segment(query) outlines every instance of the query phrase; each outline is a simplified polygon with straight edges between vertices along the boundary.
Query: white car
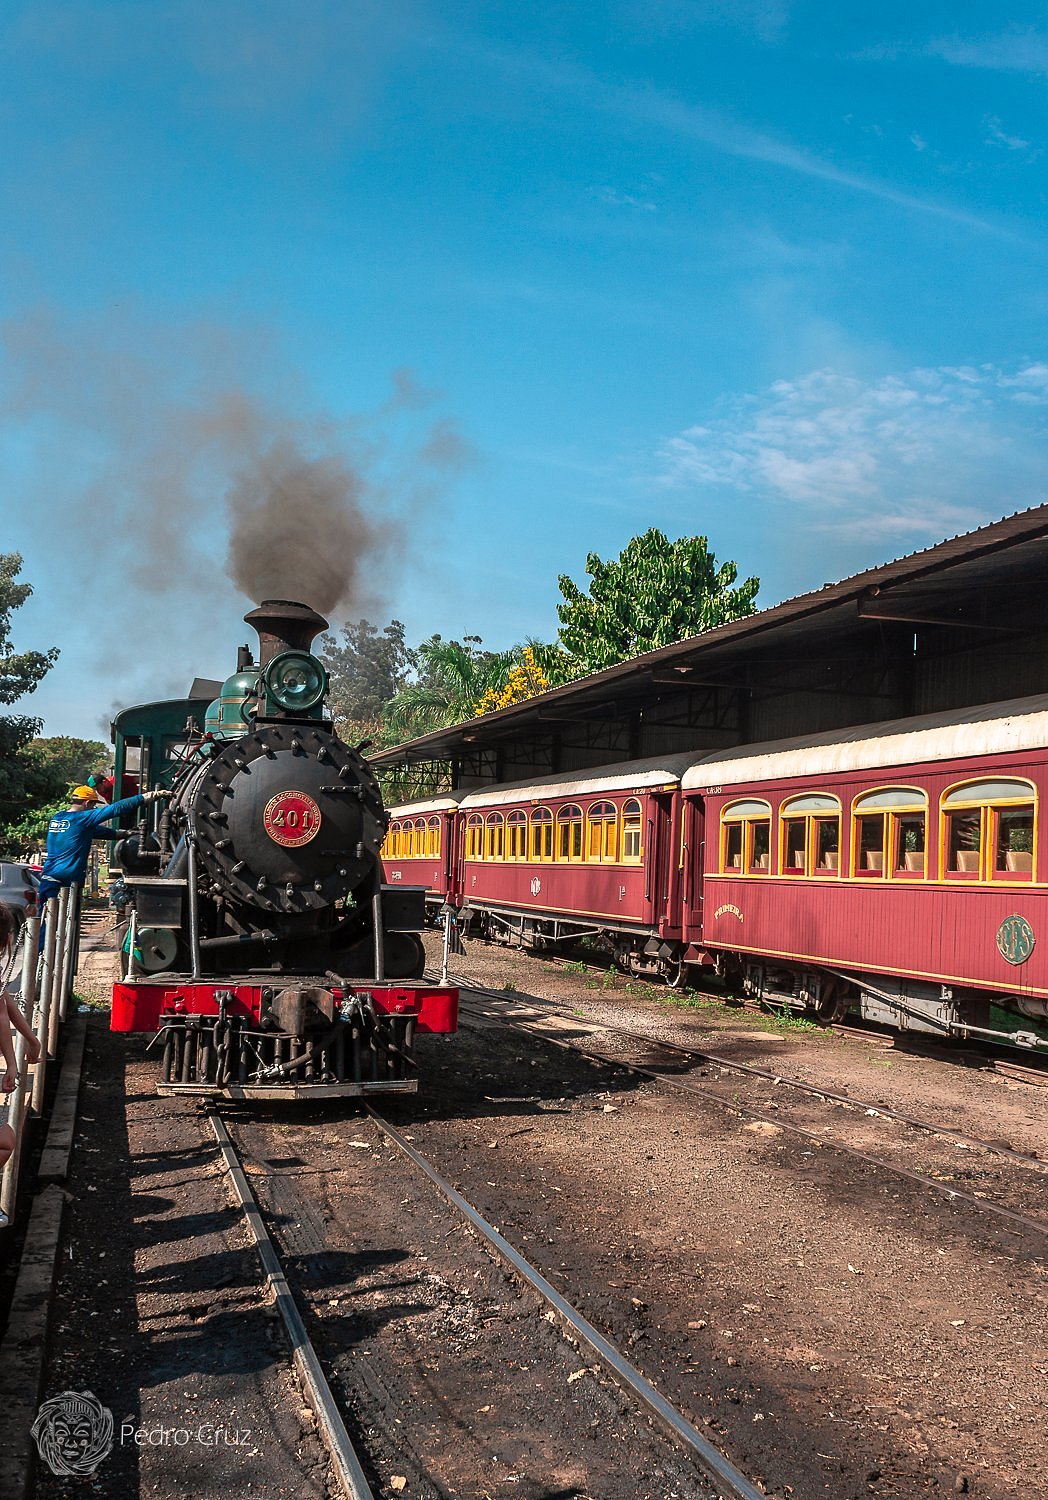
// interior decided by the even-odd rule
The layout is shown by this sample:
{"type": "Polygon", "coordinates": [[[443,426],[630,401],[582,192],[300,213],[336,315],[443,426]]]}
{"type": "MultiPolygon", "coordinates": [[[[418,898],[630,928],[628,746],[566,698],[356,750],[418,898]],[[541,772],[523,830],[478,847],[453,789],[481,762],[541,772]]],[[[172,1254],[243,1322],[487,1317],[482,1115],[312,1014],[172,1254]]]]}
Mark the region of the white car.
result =
{"type": "Polygon", "coordinates": [[[16,940],[20,935],[25,919],[37,911],[37,894],[40,878],[39,874],[26,865],[12,862],[0,861],[0,902],[9,907],[14,914],[16,925],[16,940]]]}

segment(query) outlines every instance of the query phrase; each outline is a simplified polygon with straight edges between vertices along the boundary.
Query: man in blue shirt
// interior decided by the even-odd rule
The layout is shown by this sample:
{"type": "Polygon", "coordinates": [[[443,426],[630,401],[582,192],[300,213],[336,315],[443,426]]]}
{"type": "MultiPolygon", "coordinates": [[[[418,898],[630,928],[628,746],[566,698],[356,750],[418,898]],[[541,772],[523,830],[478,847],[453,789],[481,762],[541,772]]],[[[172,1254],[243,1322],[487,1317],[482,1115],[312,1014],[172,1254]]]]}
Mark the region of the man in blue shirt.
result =
{"type": "Polygon", "coordinates": [[[38,897],[40,906],[64,887],[81,884],[85,878],[92,840],[102,826],[148,802],[170,796],[168,791],[159,789],[107,804],[92,787],[84,785],[76,787],[71,797],[69,810],[55,815],[50,821],[38,897]]]}

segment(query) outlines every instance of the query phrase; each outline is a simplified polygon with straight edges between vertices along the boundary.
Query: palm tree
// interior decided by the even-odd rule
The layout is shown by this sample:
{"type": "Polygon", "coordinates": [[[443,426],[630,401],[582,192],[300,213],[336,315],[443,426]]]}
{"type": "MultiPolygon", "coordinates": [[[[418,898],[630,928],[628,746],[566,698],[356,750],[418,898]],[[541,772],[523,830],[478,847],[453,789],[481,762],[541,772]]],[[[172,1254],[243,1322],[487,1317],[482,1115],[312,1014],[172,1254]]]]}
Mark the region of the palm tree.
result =
{"type": "Polygon", "coordinates": [[[486,692],[500,689],[518,656],[515,651],[492,652],[479,650],[480,637],[466,636],[463,642],[448,641],[434,635],[417,647],[418,680],[408,684],[387,704],[383,717],[386,741],[394,744],[473,717],[486,692]]]}

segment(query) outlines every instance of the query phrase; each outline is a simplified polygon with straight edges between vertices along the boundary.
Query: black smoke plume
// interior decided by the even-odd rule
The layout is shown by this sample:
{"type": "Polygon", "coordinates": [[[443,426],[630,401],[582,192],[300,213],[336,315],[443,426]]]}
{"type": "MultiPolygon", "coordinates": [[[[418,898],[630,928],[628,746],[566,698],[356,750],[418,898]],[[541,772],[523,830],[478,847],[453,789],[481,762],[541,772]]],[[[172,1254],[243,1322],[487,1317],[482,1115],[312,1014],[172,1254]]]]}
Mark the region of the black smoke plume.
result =
{"type": "Polygon", "coordinates": [[[403,535],[399,519],[381,510],[362,475],[341,456],[305,457],[289,440],[281,440],[249,462],[233,479],[227,496],[230,530],[227,570],[241,592],[255,600],[278,597],[299,600],[328,615],[356,605],[373,593],[372,580],[403,535]]]}
{"type": "MultiPolygon", "coordinates": [[[[271,334],[198,323],[175,328],[151,324],[142,313],[117,310],[104,320],[74,323],[46,309],[0,324],[0,430],[20,457],[17,481],[6,485],[10,507],[25,519],[26,537],[68,552],[71,564],[55,607],[56,622],[86,638],[93,658],[113,665],[114,689],[124,702],[182,694],[192,675],[223,675],[226,656],[242,632],[243,604],[269,597],[294,597],[335,619],[382,609],[397,579],[432,542],[437,508],[446,517],[449,480],[472,459],[472,448],[442,410],[441,395],[422,386],[408,369],[387,372],[385,391],[370,410],[335,411],[319,407],[271,334]]],[[[71,670],[68,650],[52,676],[71,670]]]]}

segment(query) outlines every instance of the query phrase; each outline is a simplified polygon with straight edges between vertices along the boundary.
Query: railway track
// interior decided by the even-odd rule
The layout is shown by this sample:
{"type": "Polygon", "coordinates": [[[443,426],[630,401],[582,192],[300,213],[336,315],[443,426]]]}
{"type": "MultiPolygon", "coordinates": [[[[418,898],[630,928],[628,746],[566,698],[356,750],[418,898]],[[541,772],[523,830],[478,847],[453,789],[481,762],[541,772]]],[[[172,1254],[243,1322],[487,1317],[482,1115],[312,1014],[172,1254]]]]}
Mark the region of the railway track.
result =
{"type": "MultiPolygon", "coordinates": [[[[1048,1173],[1048,1164],[1032,1153],[1022,1152],[933,1122],[920,1119],[881,1103],[874,1103],[812,1084],[807,1081],[745,1063],[705,1050],[676,1043],[641,1032],[592,1018],[592,1024],[598,1029],[646,1046],[654,1046],[670,1053],[764,1080],[776,1086],[790,1089],[862,1112],[865,1116],[889,1119],[917,1129],[1048,1173]]],[[[528,997],[547,1014],[569,1022],[578,1022],[578,1014],[562,1010],[547,1002],[528,997]]],[[[462,977],[454,980],[472,993],[481,993],[508,1003],[510,997],[504,992],[469,983],[462,977]]]]}
{"type": "MultiPolygon", "coordinates": [[[[600,1333],[433,1165],[404,1134],[370,1106],[366,1111],[380,1133],[433,1188],[475,1236],[479,1236],[500,1262],[536,1293],[548,1309],[547,1317],[556,1322],[574,1344],[585,1348],[621,1390],[628,1392],[659,1427],[676,1441],[709,1482],[708,1500],[760,1500],[765,1493],[749,1481],[675,1406],[665,1399],[618,1347],[600,1333]]],[[[340,1486],[347,1500],[378,1500],[366,1473],[367,1463],[350,1437],[349,1424],[360,1426],[356,1416],[343,1411],[308,1332],[298,1301],[309,1296],[303,1287],[294,1288],[252,1188],[241,1157],[220,1113],[212,1106],[206,1112],[234,1192],[243,1211],[290,1343],[295,1365],[307,1391],[340,1486]]]]}
{"type": "MultiPolygon", "coordinates": [[[[939,1042],[936,1038],[912,1032],[903,1033],[909,1046],[922,1049],[922,1054],[985,1068],[1007,1077],[1035,1086],[1048,1087],[1048,1058],[1040,1064],[1019,1062],[1010,1055],[1001,1057],[989,1049],[995,1044],[988,1042],[981,1049],[976,1042],[939,1042]]],[[[843,1037],[858,1039],[870,1046],[890,1051],[897,1046],[899,1037],[862,1022],[833,1021],[822,1023],[822,1029],[843,1037]]],[[[543,964],[573,972],[583,971],[598,974],[611,972],[612,965],[588,963],[552,953],[541,953],[540,960],[543,964]]],[[[758,1000],[733,996],[731,1002],[732,1008],[759,1015],[780,1014],[775,1009],[758,1000]]],[[[635,981],[644,984],[657,998],[661,987],[642,979],[635,981]]]]}
{"type": "MultiPolygon", "coordinates": [[[[754,1108],[680,1076],[570,1039],[559,1037],[518,1017],[512,1017],[470,1004],[467,999],[462,1011],[483,1024],[497,1024],[580,1054],[602,1064],[620,1067],[670,1088],[717,1105],[737,1115],[775,1127],[922,1186],[948,1200],[1003,1220],[1007,1224],[1048,1237],[1048,1222],[885,1159],[760,1108],[754,1108]]],[[[661,1048],[674,1056],[682,1056],[695,1063],[717,1065],[839,1105],[861,1111],[864,1117],[882,1117],[934,1136],[1010,1161],[1042,1176],[1048,1172],[1048,1164],[1020,1152],[876,1105],[729,1059],[593,1020],[592,1027],[645,1047],[661,1048]]],[[[463,976],[452,975],[450,980],[467,993],[488,997],[504,1007],[520,1002],[521,997],[472,983],[463,976]]],[[[579,1025],[579,1016],[561,1011],[529,996],[527,1000],[540,1007],[546,1017],[579,1025]]]]}

